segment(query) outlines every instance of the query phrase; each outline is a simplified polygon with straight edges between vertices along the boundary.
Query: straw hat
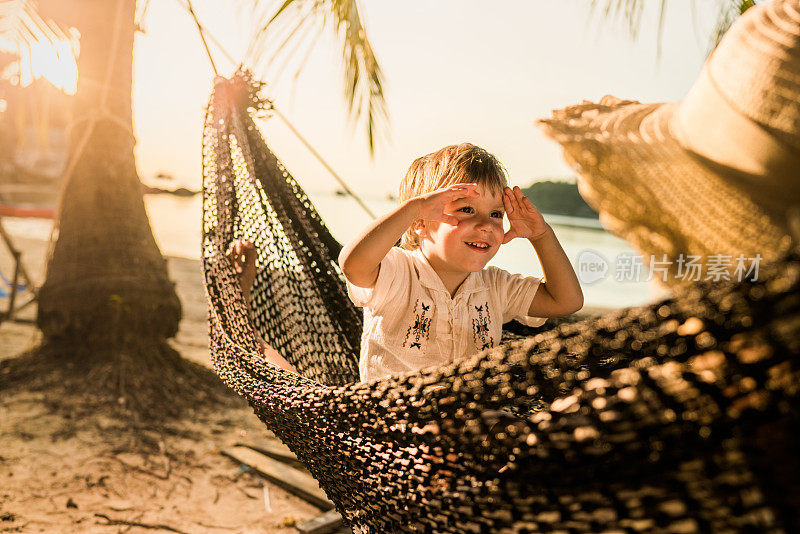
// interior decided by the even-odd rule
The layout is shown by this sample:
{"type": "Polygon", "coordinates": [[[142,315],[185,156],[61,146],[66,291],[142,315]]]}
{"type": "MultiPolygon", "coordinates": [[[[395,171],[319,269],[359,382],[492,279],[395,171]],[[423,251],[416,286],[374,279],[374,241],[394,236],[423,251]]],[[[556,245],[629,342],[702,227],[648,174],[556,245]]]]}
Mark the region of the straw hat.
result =
{"type": "Polygon", "coordinates": [[[553,112],[553,118],[539,121],[545,133],[563,145],[566,159],[580,173],[579,188],[582,195],[599,213],[605,226],[640,249],[645,263],[650,263],[650,254],[665,273],[668,286],[688,281],[680,263],[693,254],[706,263],[718,254],[734,263],[741,253],[749,260],[760,254],[762,261],[773,260],[792,247],[789,216],[792,207],[800,205],[800,0],[774,0],[749,9],[736,21],[707,61],[689,94],[678,103],[646,104],[605,96],[598,104],[587,102],[553,112]]]}

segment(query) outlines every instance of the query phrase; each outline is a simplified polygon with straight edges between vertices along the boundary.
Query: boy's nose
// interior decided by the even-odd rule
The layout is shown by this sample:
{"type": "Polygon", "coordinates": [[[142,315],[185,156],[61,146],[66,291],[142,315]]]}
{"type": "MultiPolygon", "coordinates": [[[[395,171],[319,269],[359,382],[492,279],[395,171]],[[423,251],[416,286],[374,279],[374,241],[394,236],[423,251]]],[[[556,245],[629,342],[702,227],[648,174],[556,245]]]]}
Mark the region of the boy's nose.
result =
{"type": "Polygon", "coordinates": [[[490,227],[491,225],[491,218],[488,216],[479,216],[476,220],[476,227],[482,228],[485,227],[490,227]]]}

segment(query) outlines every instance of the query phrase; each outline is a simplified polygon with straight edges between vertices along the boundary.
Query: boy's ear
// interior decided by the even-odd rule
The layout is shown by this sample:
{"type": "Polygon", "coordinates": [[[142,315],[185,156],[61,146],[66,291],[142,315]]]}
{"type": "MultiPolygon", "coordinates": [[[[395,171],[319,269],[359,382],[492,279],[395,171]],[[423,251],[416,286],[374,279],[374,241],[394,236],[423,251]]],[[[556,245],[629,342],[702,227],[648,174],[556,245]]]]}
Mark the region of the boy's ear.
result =
{"type": "Polygon", "coordinates": [[[421,219],[419,219],[412,223],[412,228],[413,232],[417,235],[420,240],[424,237],[426,228],[425,221],[421,219]]]}

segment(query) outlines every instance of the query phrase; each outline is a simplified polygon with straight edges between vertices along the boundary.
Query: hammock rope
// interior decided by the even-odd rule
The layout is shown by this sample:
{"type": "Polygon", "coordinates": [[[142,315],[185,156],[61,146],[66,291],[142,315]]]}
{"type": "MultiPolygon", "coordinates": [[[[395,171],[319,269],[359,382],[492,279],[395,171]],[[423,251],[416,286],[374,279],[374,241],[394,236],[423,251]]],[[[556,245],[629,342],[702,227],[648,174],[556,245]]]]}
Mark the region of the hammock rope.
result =
{"type": "Polygon", "coordinates": [[[800,528],[800,470],[796,456],[800,385],[800,256],[796,251],[774,264],[763,266],[759,281],[701,283],[678,290],[668,300],[558,327],[451,364],[367,383],[356,383],[361,316],[347,298],[335,259],[340,248],[300,187],[267,147],[250,114],[266,104],[258,97],[259,85],[242,72],[217,84],[208,108],[204,132],[204,216],[203,263],[210,314],[212,362],[221,379],[246,398],[258,416],[307,467],[356,533],[419,532],[449,533],[751,531],[791,532],[800,528]],[[236,239],[250,239],[259,248],[251,318],[225,252],[236,239]],[[298,370],[302,377],[267,363],[258,352],[256,330],[298,370]]]}
{"type": "MultiPolygon", "coordinates": [[[[347,194],[351,196],[370,218],[375,219],[375,215],[363,200],[349,186],[343,179],[312,145],[274,104],[270,100],[268,109],[279,117],[289,129],[340,185],[347,194]]],[[[207,42],[206,38],[212,41],[233,66],[238,64],[233,57],[199,20],[189,0],[185,3],[181,0],[176,0],[180,6],[186,10],[195,22],[214,75],[218,77],[219,73],[207,42]]],[[[243,64],[239,61],[237,69],[241,69],[243,64]]]]}
{"type": "Polygon", "coordinates": [[[205,34],[201,25],[192,6],[191,0],[186,0],[186,5],[188,9],[190,15],[193,19],[198,29],[198,32],[210,62],[213,71],[215,76],[220,76],[216,66],[207,42],[205,36],[205,34]]]}

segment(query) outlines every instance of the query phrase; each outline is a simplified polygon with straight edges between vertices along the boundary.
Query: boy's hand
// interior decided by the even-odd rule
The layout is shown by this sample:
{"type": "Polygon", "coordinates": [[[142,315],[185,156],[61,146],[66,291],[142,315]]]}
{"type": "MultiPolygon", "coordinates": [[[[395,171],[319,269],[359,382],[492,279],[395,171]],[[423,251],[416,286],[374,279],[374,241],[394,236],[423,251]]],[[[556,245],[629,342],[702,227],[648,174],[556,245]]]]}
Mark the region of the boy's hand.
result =
{"type": "Polygon", "coordinates": [[[231,247],[226,256],[233,266],[238,277],[241,288],[245,296],[249,297],[250,290],[256,275],[256,250],[254,245],[248,241],[237,241],[231,247]]]}
{"type": "Polygon", "coordinates": [[[452,225],[456,225],[459,221],[452,213],[453,203],[458,200],[464,198],[472,198],[480,196],[478,190],[477,184],[455,184],[417,197],[419,204],[419,218],[423,220],[440,221],[452,225]]]}
{"type": "Polygon", "coordinates": [[[549,226],[545,221],[543,217],[530,200],[525,197],[519,187],[512,189],[507,187],[504,192],[503,201],[507,216],[510,223],[510,230],[504,234],[503,245],[518,237],[535,239],[543,235],[548,230],[549,226]]]}

